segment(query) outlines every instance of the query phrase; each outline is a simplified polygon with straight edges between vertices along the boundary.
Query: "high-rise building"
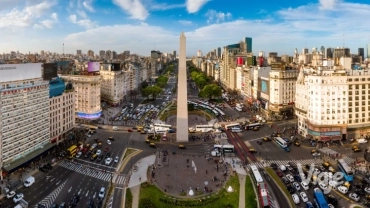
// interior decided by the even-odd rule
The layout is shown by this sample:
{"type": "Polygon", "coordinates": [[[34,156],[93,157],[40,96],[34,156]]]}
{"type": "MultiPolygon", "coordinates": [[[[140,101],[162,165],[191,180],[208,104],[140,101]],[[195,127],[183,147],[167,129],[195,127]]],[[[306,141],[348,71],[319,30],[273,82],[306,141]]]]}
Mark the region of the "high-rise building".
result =
{"type": "Polygon", "coordinates": [[[130,51],[128,50],[126,50],[122,53],[124,53],[126,57],[130,56],[130,51]]]}
{"type": "Polygon", "coordinates": [[[358,48],[358,56],[362,57],[362,61],[364,61],[365,56],[364,52],[364,48],[358,48]]]}
{"type": "Polygon", "coordinates": [[[337,47],[336,49],[335,47],[333,54],[334,64],[337,65],[339,64],[339,59],[342,57],[351,57],[350,50],[349,48],[337,47]]]}
{"type": "Polygon", "coordinates": [[[245,36],[244,41],[246,45],[246,53],[252,53],[252,38],[248,37],[246,37],[245,36]]]}
{"type": "Polygon", "coordinates": [[[326,50],[325,57],[327,59],[332,59],[333,57],[333,53],[334,49],[332,48],[326,48],[325,52],[326,50]]]}
{"type": "Polygon", "coordinates": [[[106,102],[112,105],[112,106],[116,106],[120,104],[123,100],[125,94],[124,93],[124,73],[121,69],[120,67],[121,67],[119,63],[115,63],[113,64],[102,64],[102,67],[100,71],[100,75],[102,76],[101,89],[101,99],[106,102]]]}
{"type": "Polygon", "coordinates": [[[112,57],[112,52],[109,50],[107,50],[105,55],[105,59],[110,60],[114,57],[112,57]]]}
{"type": "Polygon", "coordinates": [[[197,52],[197,57],[202,57],[202,52],[203,51],[199,50],[197,52]]]}
{"type": "Polygon", "coordinates": [[[176,51],[175,49],[172,53],[174,61],[176,58],[176,54],[177,56],[176,51]]]}
{"type": "Polygon", "coordinates": [[[221,47],[218,47],[217,50],[217,57],[220,58],[221,58],[222,54],[221,53],[221,47]]]}
{"type": "Polygon", "coordinates": [[[77,50],[77,55],[82,55],[82,51],[81,50],[77,50]]]}
{"type": "Polygon", "coordinates": [[[94,52],[92,50],[88,50],[87,56],[88,55],[90,57],[94,57],[94,52]]]}
{"type": "Polygon", "coordinates": [[[100,50],[99,53],[100,59],[105,59],[105,55],[106,55],[104,50],[100,50]]]}
{"type": "Polygon", "coordinates": [[[63,80],[59,78],[51,79],[49,83],[50,85],[49,99],[50,129],[50,142],[58,144],[66,139],[69,135],[74,126],[75,122],[75,107],[74,103],[75,99],[75,93],[73,87],[71,83],[66,84],[63,80]]]}
{"type": "Polygon", "coordinates": [[[28,63],[26,64],[8,64],[0,65],[1,74],[0,79],[0,100],[2,104],[0,108],[0,119],[3,123],[0,127],[0,140],[1,144],[0,153],[0,166],[2,167],[0,177],[11,173],[33,158],[29,154],[41,155],[53,146],[49,140],[49,82],[42,79],[42,63],[28,63]]]}
{"type": "Polygon", "coordinates": [[[367,58],[370,59],[370,44],[367,44],[367,58]]]}

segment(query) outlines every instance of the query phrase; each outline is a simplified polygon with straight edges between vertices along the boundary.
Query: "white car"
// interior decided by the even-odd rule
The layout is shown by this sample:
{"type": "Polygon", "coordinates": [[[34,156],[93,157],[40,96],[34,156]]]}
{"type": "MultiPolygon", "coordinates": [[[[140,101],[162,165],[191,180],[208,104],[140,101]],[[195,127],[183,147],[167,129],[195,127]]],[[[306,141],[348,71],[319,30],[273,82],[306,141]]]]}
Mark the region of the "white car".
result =
{"type": "Polygon", "coordinates": [[[107,144],[110,145],[111,145],[111,141],[109,140],[107,140],[107,144]]]}
{"type": "Polygon", "coordinates": [[[111,161],[112,163],[112,158],[106,158],[105,163],[106,165],[110,165],[111,161]]]}
{"type": "Polygon", "coordinates": [[[365,139],[358,139],[358,143],[360,144],[362,143],[366,143],[369,142],[365,139]]]}
{"type": "Polygon", "coordinates": [[[93,149],[97,147],[97,144],[95,143],[90,147],[93,149]]]}
{"type": "Polygon", "coordinates": [[[294,182],[293,185],[297,192],[298,191],[300,190],[300,187],[298,183],[296,182],[294,182]]]}
{"type": "Polygon", "coordinates": [[[114,163],[118,163],[119,159],[119,157],[117,155],[114,160],[114,163]]]}
{"type": "Polygon", "coordinates": [[[13,198],[13,202],[16,203],[20,201],[22,198],[23,200],[24,195],[22,193],[19,193],[13,198]]]}
{"type": "Polygon", "coordinates": [[[294,179],[292,175],[288,174],[287,173],[286,177],[290,182],[294,182],[294,179]]]}
{"type": "Polygon", "coordinates": [[[82,153],[83,152],[79,152],[76,154],[76,158],[77,158],[81,157],[82,153]]]}
{"type": "Polygon", "coordinates": [[[303,202],[307,202],[308,200],[307,194],[304,192],[300,192],[300,195],[303,202]]]}
{"type": "Polygon", "coordinates": [[[11,191],[5,196],[9,199],[14,197],[16,193],[14,191],[11,191]]]}
{"type": "Polygon", "coordinates": [[[101,150],[97,150],[96,155],[100,155],[101,154],[101,150]]]}
{"type": "Polygon", "coordinates": [[[342,193],[345,194],[348,192],[348,188],[345,186],[341,186],[337,187],[337,190],[342,193]]]}
{"type": "Polygon", "coordinates": [[[363,190],[367,193],[370,194],[370,187],[367,187],[363,190]]]}
{"type": "Polygon", "coordinates": [[[292,198],[295,204],[299,204],[300,202],[300,200],[297,194],[292,194],[292,198]]]}
{"type": "Polygon", "coordinates": [[[319,186],[322,190],[326,190],[327,188],[326,184],[322,182],[321,182],[318,184],[319,186]]]}
{"type": "Polygon", "coordinates": [[[349,199],[350,198],[357,202],[360,200],[360,196],[355,193],[350,193],[349,195],[349,199]]]}
{"type": "Polygon", "coordinates": [[[304,190],[308,190],[309,188],[309,186],[306,182],[302,181],[301,183],[301,187],[302,186],[304,190]]]}
{"type": "Polygon", "coordinates": [[[335,206],[331,204],[328,204],[328,207],[331,208],[335,208],[335,206]]]}

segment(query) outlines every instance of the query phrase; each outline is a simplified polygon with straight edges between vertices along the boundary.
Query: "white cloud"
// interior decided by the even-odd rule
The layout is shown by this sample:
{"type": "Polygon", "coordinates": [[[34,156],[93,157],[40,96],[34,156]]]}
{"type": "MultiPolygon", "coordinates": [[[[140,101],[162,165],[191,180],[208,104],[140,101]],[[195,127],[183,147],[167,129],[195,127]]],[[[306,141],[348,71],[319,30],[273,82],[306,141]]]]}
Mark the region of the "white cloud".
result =
{"type": "Polygon", "coordinates": [[[149,6],[150,10],[157,10],[161,11],[173,9],[186,7],[186,4],[174,4],[158,3],[150,3],[149,6]]]}
{"type": "Polygon", "coordinates": [[[58,16],[57,13],[52,13],[51,18],[52,16],[52,19],[57,21],[58,20],[58,16]]]}
{"type": "Polygon", "coordinates": [[[94,8],[92,6],[92,0],[87,0],[83,2],[83,5],[87,10],[91,12],[95,12],[94,8]]]}
{"type": "Polygon", "coordinates": [[[205,5],[209,0],[186,0],[186,6],[188,13],[194,13],[198,12],[201,8],[201,7],[205,5]]]}
{"type": "Polygon", "coordinates": [[[320,9],[327,10],[331,10],[335,8],[339,2],[339,0],[319,0],[320,5],[320,9]]]}
{"type": "Polygon", "coordinates": [[[24,8],[20,10],[16,8],[6,13],[0,13],[0,28],[1,28],[10,27],[8,28],[24,27],[33,26],[35,21],[49,11],[50,9],[55,3],[54,1],[46,1],[38,4],[29,6],[24,8]]]}
{"type": "Polygon", "coordinates": [[[69,20],[73,23],[85,28],[88,29],[94,28],[98,26],[97,23],[92,21],[88,19],[82,19],[78,20],[76,15],[70,15],[69,18],[69,20]]]}
{"type": "Polygon", "coordinates": [[[87,18],[87,14],[82,10],[76,10],[76,13],[81,17],[85,19],[87,18]]]}
{"type": "Polygon", "coordinates": [[[147,10],[141,2],[140,0],[113,0],[113,3],[120,7],[123,10],[130,15],[132,19],[145,20],[149,15],[149,14],[147,10]]]}
{"type": "Polygon", "coordinates": [[[191,21],[183,20],[179,20],[178,22],[183,25],[185,26],[189,26],[193,24],[193,22],[191,21]]]}
{"type": "Polygon", "coordinates": [[[53,20],[45,20],[41,21],[41,24],[45,27],[50,29],[53,28],[54,22],[53,20]]]}
{"type": "Polygon", "coordinates": [[[225,13],[221,12],[218,12],[214,10],[211,9],[206,12],[205,16],[209,18],[208,19],[207,22],[209,23],[214,22],[219,23],[220,21],[224,21],[230,19],[231,19],[232,15],[230,12],[225,13]]]}

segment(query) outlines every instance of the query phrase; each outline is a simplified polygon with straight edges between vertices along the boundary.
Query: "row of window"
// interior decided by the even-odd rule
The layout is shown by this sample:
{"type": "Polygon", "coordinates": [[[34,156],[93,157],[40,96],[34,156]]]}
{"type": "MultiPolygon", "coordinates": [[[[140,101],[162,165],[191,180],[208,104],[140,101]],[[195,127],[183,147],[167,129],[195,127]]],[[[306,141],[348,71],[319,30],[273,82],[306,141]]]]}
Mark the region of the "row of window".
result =
{"type": "Polygon", "coordinates": [[[11,148],[9,148],[5,151],[6,150],[3,150],[3,154],[2,156],[3,162],[7,162],[11,160],[12,159],[17,158],[17,156],[22,155],[26,155],[28,151],[29,152],[30,152],[35,149],[36,146],[41,143],[46,143],[44,142],[48,141],[48,137],[44,136],[39,138],[42,138],[40,139],[39,140],[26,143],[24,145],[20,146],[15,146],[11,148]]]}
{"type": "Polygon", "coordinates": [[[23,135],[14,135],[8,138],[3,138],[3,142],[2,145],[5,149],[5,147],[9,147],[13,145],[17,145],[24,142],[25,141],[29,141],[38,140],[38,138],[43,136],[44,135],[48,135],[49,133],[49,131],[46,126],[42,129],[37,130],[39,131],[28,132],[27,135],[21,134],[23,135]]]}
{"type": "Polygon", "coordinates": [[[49,124],[49,119],[45,119],[41,120],[33,119],[34,122],[32,123],[27,123],[25,122],[21,124],[22,123],[12,124],[14,125],[9,125],[4,128],[3,127],[2,137],[3,135],[3,140],[9,137],[16,136],[23,134],[25,134],[31,132],[39,131],[48,126],[49,124]]]}

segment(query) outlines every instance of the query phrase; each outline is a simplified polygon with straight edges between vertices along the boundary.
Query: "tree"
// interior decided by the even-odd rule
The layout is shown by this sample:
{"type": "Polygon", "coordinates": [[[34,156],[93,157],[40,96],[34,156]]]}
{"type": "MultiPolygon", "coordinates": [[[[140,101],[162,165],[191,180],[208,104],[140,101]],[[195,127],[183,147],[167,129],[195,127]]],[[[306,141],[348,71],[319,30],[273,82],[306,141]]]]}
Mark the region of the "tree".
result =
{"type": "Polygon", "coordinates": [[[222,91],[220,87],[218,85],[212,84],[208,84],[210,85],[207,85],[200,91],[199,96],[202,97],[210,99],[217,97],[220,97],[222,95],[222,91]]]}

